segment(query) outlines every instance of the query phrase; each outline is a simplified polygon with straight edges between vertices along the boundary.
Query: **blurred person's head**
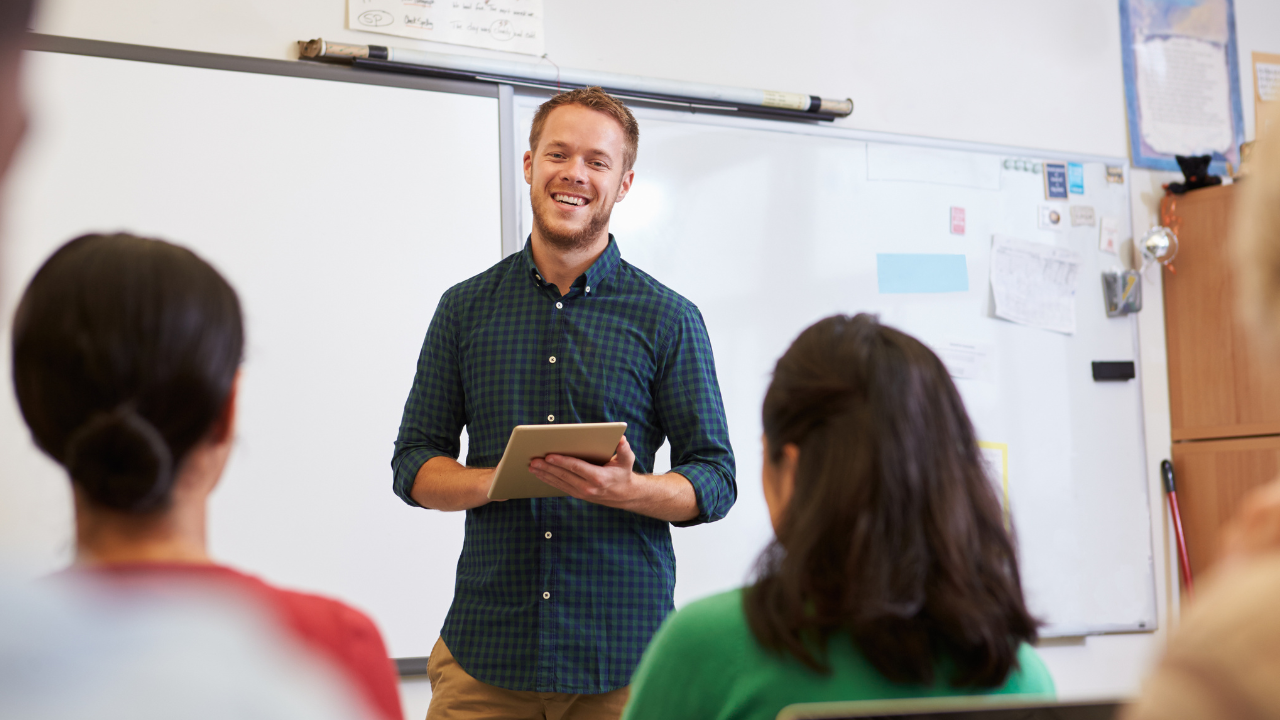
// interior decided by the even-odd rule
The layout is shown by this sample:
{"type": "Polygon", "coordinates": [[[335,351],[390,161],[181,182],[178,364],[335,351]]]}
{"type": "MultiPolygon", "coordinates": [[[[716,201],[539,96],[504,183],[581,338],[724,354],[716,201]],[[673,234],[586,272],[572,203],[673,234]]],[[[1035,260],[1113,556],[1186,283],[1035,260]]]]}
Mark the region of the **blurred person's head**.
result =
{"type": "Polygon", "coordinates": [[[1146,680],[1141,693],[1121,717],[1125,720],[1232,720],[1280,717],[1280,615],[1276,611],[1276,599],[1280,594],[1280,553],[1238,557],[1236,561],[1215,569],[1205,582],[1197,581],[1195,602],[1188,603],[1158,666],[1146,680]]]}
{"type": "Polygon", "coordinates": [[[1263,346],[1273,352],[1280,347],[1280,102],[1271,104],[1268,115],[1272,120],[1269,126],[1270,132],[1260,132],[1251,156],[1247,176],[1239,186],[1231,237],[1240,313],[1263,346]]]}
{"type": "Polygon", "coordinates": [[[778,362],[763,404],[764,452],[763,486],[777,537],[758,562],[756,581],[746,594],[746,613],[755,637],[767,648],[792,655],[818,671],[826,671],[823,650],[833,634],[846,631],[875,668],[895,683],[929,683],[939,660],[949,660],[955,672],[947,681],[958,687],[994,687],[1014,669],[1020,643],[1035,639],[1037,625],[1025,607],[1014,547],[962,401],[942,362],[918,340],[862,315],[829,317],[803,331],[778,362]]]}
{"type": "Polygon", "coordinates": [[[33,0],[0,0],[0,186],[9,167],[26,126],[26,118],[20,90],[20,61],[22,46],[21,40],[29,25],[33,7],[33,0]]]}
{"type": "Polygon", "coordinates": [[[175,510],[197,517],[202,546],[204,502],[225,466],[234,430],[236,383],[244,345],[243,323],[237,294],[215,269],[188,249],[165,242],[120,234],[83,236],[65,244],[37,271],[20,301],[13,323],[13,379],[19,406],[37,445],[68,471],[76,498],[78,540],[83,557],[99,522],[139,528],[152,524],[160,531],[175,510]]]}
{"type": "MultiPolygon", "coordinates": [[[[1144,684],[1143,691],[1123,716],[1126,720],[1280,718],[1280,615],[1274,610],[1280,590],[1280,479],[1251,492],[1233,518],[1223,528],[1220,552],[1211,572],[1196,581],[1197,596],[1187,606],[1158,666],[1144,684]]],[[[1239,313],[1252,337],[1272,356],[1280,344],[1280,125],[1273,119],[1268,133],[1260,130],[1245,179],[1238,188],[1231,237],[1239,313]]],[[[1280,119],[1280,102],[1271,107],[1271,117],[1280,119]]]]}

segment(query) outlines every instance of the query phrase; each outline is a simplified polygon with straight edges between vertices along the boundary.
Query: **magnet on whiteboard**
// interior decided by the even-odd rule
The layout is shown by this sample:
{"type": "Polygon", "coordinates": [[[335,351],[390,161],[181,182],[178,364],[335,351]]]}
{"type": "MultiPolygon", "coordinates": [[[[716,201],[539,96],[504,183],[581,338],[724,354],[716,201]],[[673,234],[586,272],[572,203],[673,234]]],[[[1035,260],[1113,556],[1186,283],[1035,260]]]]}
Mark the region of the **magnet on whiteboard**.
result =
{"type": "Polygon", "coordinates": [[[1067,224],[1067,219],[1063,207],[1052,205],[1041,205],[1039,208],[1039,228],[1043,230],[1052,230],[1056,231],[1064,229],[1067,224]]]}

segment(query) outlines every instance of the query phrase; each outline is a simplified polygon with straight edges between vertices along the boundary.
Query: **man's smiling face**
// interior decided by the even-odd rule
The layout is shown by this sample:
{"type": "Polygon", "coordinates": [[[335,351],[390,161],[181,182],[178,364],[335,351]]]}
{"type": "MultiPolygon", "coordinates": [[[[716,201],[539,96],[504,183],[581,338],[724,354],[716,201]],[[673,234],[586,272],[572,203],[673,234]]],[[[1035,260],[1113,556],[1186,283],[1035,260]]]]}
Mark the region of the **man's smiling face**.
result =
{"type": "Polygon", "coordinates": [[[608,115],[575,103],[556,108],[548,114],[537,147],[524,154],[524,177],[529,184],[535,229],[540,238],[559,250],[570,251],[585,248],[606,236],[613,204],[622,199],[629,189],[634,172],[624,166],[625,134],[620,124],[608,115]]]}

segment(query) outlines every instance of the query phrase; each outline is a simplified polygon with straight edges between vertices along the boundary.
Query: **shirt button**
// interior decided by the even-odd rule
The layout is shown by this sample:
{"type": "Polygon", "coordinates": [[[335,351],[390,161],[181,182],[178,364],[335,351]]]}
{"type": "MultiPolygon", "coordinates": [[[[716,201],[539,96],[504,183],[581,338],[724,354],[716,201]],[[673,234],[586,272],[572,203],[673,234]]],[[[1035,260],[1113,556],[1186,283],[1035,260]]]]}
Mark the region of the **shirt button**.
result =
{"type": "Polygon", "coordinates": [[[590,293],[591,292],[591,288],[590,286],[586,286],[585,291],[586,293],[590,293]]]}
{"type": "Polygon", "coordinates": [[[552,413],[547,416],[547,421],[549,422],[553,422],[555,421],[555,417],[552,413]]]}
{"type": "Polygon", "coordinates": [[[549,599],[550,597],[550,593],[548,592],[544,592],[543,595],[543,599],[549,599]]]}
{"type": "Polygon", "coordinates": [[[556,304],[556,308],[558,309],[562,309],[563,308],[563,304],[561,302],[557,302],[556,304]]]}
{"type": "Polygon", "coordinates": [[[549,531],[548,530],[545,534],[545,538],[547,539],[551,539],[552,535],[553,534],[549,531]]]}
{"type": "Polygon", "coordinates": [[[551,356],[549,359],[549,362],[553,364],[556,362],[556,358],[555,356],[551,356]]]}

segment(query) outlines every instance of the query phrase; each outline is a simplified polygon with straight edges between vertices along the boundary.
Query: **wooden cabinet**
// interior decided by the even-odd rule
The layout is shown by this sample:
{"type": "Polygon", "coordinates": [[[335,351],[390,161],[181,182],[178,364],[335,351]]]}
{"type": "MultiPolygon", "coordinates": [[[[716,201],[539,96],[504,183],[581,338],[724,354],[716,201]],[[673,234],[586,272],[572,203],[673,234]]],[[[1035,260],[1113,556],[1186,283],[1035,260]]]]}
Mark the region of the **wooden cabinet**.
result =
{"type": "Polygon", "coordinates": [[[1199,190],[1177,198],[1164,198],[1166,208],[1172,201],[1178,221],[1179,251],[1173,262],[1176,272],[1164,271],[1164,295],[1172,433],[1173,441],[1280,434],[1280,358],[1272,363],[1254,353],[1247,334],[1236,319],[1234,286],[1227,243],[1234,185],[1199,190]]]}
{"type": "Polygon", "coordinates": [[[1198,574],[1207,569],[1217,555],[1220,529],[1235,513],[1242,501],[1252,489],[1273,479],[1280,475],[1280,435],[1239,439],[1175,442],[1172,451],[1183,523],[1193,574],[1198,574]]]}
{"type": "Polygon", "coordinates": [[[1183,196],[1164,199],[1163,208],[1176,218],[1179,251],[1173,262],[1176,271],[1163,270],[1166,335],[1173,448],[1172,457],[1177,478],[1182,516],[1193,572],[1202,572],[1214,561],[1222,525],[1233,516],[1250,490],[1280,475],[1280,356],[1273,360],[1256,353],[1236,313],[1228,237],[1235,187],[1224,186],[1194,191],[1183,196]]]}

